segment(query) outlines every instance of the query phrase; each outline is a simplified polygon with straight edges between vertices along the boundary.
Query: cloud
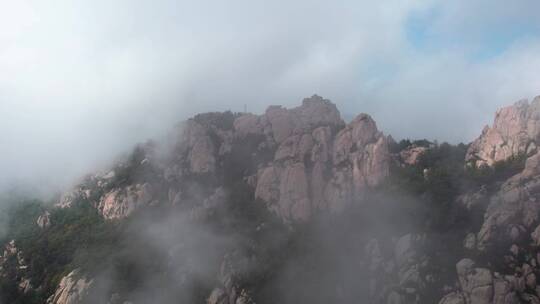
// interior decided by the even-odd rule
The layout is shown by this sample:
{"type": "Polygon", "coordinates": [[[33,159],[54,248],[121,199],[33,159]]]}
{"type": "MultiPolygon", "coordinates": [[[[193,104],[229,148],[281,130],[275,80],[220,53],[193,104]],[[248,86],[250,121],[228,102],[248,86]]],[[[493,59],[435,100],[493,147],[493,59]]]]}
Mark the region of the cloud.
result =
{"type": "Polygon", "coordinates": [[[246,104],[249,111],[261,112],[270,104],[296,105],[305,96],[317,93],[333,100],[347,117],[360,112],[371,113],[384,131],[398,137],[424,137],[455,141],[470,141],[489,120],[497,107],[523,97],[532,97],[539,86],[537,52],[540,41],[537,36],[540,22],[532,15],[538,4],[529,0],[508,10],[505,2],[371,1],[195,1],[76,1],[58,0],[50,1],[0,1],[0,143],[3,150],[0,160],[0,185],[16,180],[56,186],[65,185],[79,175],[103,165],[135,143],[163,133],[176,122],[202,111],[225,110],[241,111],[246,104]],[[415,32],[424,31],[423,42],[420,46],[411,41],[410,19],[424,16],[415,32]],[[515,24],[500,46],[488,39],[509,24],[515,24]],[[497,51],[480,61],[475,54],[496,47],[497,51]]]}

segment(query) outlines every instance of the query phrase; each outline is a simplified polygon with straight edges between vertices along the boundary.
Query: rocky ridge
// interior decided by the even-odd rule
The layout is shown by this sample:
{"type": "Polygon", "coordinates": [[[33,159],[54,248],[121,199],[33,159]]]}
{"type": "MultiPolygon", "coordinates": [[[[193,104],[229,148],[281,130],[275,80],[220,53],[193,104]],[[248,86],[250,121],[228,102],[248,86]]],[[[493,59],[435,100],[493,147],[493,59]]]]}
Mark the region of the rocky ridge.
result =
{"type": "MultiPolygon", "coordinates": [[[[361,114],[346,126],[342,120],[336,106],[329,101],[316,95],[304,99],[301,106],[289,109],[278,106],[270,106],[263,115],[215,113],[201,114],[183,124],[176,132],[173,149],[168,159],[158,159],[151,146],[138,147],[140,156],[129,164],[121,164],[107,173],[90,176],[72,191],[65,194],[57,205],[61,207],[67,207],[77,200],[90,200],[106,219],[117,219],[129,216],[135,209],[163,201],[157,193],[167,193],[167,203],[178,204],[186,197],[185,182],[197,176],[218,176],[224,172],[223,163],[233,150],[243,149],[242,145],[249,143],[255,148],[245,155],[252,166],[239,173],[254,189],[255,197],[264,202],[285,221],[307,221],[312,213],[325,210],[340,211],[357,196],[378,185],[388,176],[390,159],[387,138],[378,130],[374,121],[369,115],[361,114]],[[119,171],[136,171],[140,178],[118,186],[119,171]]],[[[223,186],[218,181],[212,188],[223,186]]],[[[209,195],[215,190],[209,190],[209,195]]]]}

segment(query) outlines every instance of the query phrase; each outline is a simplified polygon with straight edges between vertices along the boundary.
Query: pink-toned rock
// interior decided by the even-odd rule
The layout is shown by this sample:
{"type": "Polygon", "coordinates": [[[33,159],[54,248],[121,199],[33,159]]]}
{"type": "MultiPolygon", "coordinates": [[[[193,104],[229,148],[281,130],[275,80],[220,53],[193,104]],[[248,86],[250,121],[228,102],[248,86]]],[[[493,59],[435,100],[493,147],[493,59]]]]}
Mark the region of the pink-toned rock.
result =
{"type": "MultiPolygon", "coordinates": [[[[303,101],[301,106],[290,110],[280,107],[270,107],[259,121],[262,125],[266,120],[271,126],[273,138],[279,145],[274,155],[274,162],[259,171],[256,189],[256,197],[269,203],[270,208],[287,220],[304,220],[318,210],[328,210],[339,212],[358,195],[362,195],[366,189],[376,186],[387,177],[390,159],[387,140],[377,129],[375,122],[367,114],[361,114],[345,127],[335,106],[327,100],[316,95],[303,101]]],[[[253,116],[237,122],[238,125],[250,125],[255,128],[256,120],[253,116]]]]}
{"type": "Polygon", "coordinates": [[[353,150],[358,151],[363,151],[366,145],[371,143],[375,143],[382,135],[377,129],[376,124],[370,116],[366,114],[360,114],[350,123],[336,135],[336,139],[334,143],[334,164],[337,165],[348,159],[353,150]]]}
{"type": "MultiPolygon", "coordinates": [[[[195,121],[194,119],[190,119],[182,125],[182,134],[177,144],[174,152],[179,159],[185,158],[187,160],[189,167],[187,168],[191,173],[200,174],[211,173],[215,172],[216,160],[216,154],[219,152],[225,153],[229,147],[225,141],[226,140],[232,141],[231,134],[229,134],[220,130],[212,130],[216,136],[220,137],[223,146],[216,147],[210,136],[211,128],[195,121]]],[[[168,176],[172,176],[170,175],[175,172],[169,172],[168,176]]]]}
{"type": "Polygon", "coordinates": [[[279,170],[272,166],[259,170],[257,181],[257,184],[255,192],[255,197],[269,203],[273,202],[277,202],[279,199],[279,182],[280,174],[279,170]]]}
{"type": "MultiPolygon", "coordinates": [[[[390,157],[386,138],[377,130],[375,122],[367,114],[361,114],[347,126],[337,134],[334,144],[334,149],[333,156],[334,166],[346,166],[352,173],[352,177],[353,193],[345,195],[341,192],[341,197],[361,196],[367,188],[379,185],[389,175],[390,157]]],[[[330,192],[336,193],[336,187],[331,187],[330,192]]],[[[340,184],[333,181],[335,186],[340,184]]]]}
{"type": "Polygon", "coordinates": [[[250,134],[263,134],[264,128],[260,121],[259,116],[252,114],[245,114],[235,119],[233,124],[236,134],[240,137],[244,137],[250,134]]]}
{"type": "Polygon", "coordinates": [[[279,213],[283,218],[293,220],[308,220],[311,214],[311,206],[308,191],[308,184],[304,166],[303,163],[296,163],[285,168],[280,177],[280,199],[278,203],[279,209],[279,213]]]}
{"type": "Polygon", "coordinates": [[[272,131],[274,140],[278,143],[280,143],[290,136],[293,132],[296,127],[297,122],[294,117],[292,113],[285,108],[278,106],[270,106],[266,111],[265,115],[269,122],[271,126],[272,131]]]}
{"type": "Polygon", "coordinates": [[[67,276],[63,277],[53,295],[50,296],[47,301],[47,304],[71,304],[84,303],[85,299],[89,296],[91,288],[93,284],[93,280],[87,278],[81,274],[79,269],[76,269],[68,274],[67,276]]]}
{"type": "Polygon", "coordinates": [[[483,250],[494,240],[500,237],[511,238],[511,230],[505,229],[513,224],[523,225],[527,229],[533,229],[532,225],[538,221],[538,215],[540,211],[540,202],[536,201],[535,197],[540,191],[540,174],[538,165],[540,161],[540,152],[527,159],[524,170],[509,179],[502,185],[500,189],[491,199],[485,214],[483,224],[477,236],[478,244],[478,249],[483,250]],[[501,235],[501,231],[507,234],[501,235]]]}
{"type": "Polygon", "coordinates": [[[326,100],[319,96],[315,95],[314,96],[304,99],[301,106],[289,110],[280,106],[271,106],[265,111],[264,119],[261,117],[261,122],[268,121],[271,128],[274,140],[279,143],[295,133],[303,133],[307,130],[311,130],[320,126],[329,126],[337,128],[343,125],[340,114],[335,105],[328,100],[326,100]]]}
{"type": "Polygon", "coordinates": [[[140,149],[133,154],[136,163],[129,161],[114,168],[112,176],[97,176],[87,185],[80,185],[66,195],[59,205],[69,207],[75,200],[87,201],[107,219],[115,219],[127,217],[140,206],[151,205],[156,197],[164,197],[171,205],[177,205],[190,194],[189,178],[194,175],[204,174],[216,181],[229,172],[224,166],[230,158],[237,162],[238,155],[231,155],[239,151],[240,157],[252,162],[248,168],[241,168],[240,177],[255,189],[255,196],[286,221],[307,221],[315,212],[328,211],[338,212],[370,189],[377,186],[387,177],[390,159],[387,138],[380,132],[372,118],[365,114],[360,114],[350,123],[345,125],[335,105],[322,97],[315,95],[303,100],[300,106],[288,109],[280,106],[270,106],[263,115],[222,113],[200,114],[180,125],[172,135],[171,152],[166,156],[157,157],[143,149],[144,155],[140,155],[140,149]],[[136,182],[125,184],[119,180],[126,171],[137,175],[136,182]],[[153,195],[154,191],[164,191],[164,195],[153,195]],[[149,184],[143,181],[150,181],[156,189],[149,188],[149,184]]]}
{"type": "Polygon", "coordinates": [[[314,140],[314,145],[312,149],[311,160],[314,162],[319,162],[324,163],[328,161],[330,157],[332,146],[331,147],[332,141],[332,133],[330,127],[326,126],[327,127],[321,127],[317,128],[312,132],[312,136],[314,140]]]}
{"type": "Polygon", "coordinates": [[[274,157],[276,161],[287,159],[294,159],[299,161],[303,161],[306,156],[310,153],[313,146],[313,139],[310,134],[305,134],[301,135],[294,135],[289,137],[281,143],[276,152],[274,157]]]}
{"type": "Polygon", "coordinates": [[[63,194],[60,199],[55,205],[55,207],[62,208],[67,208],[72,206],[75,201],[82,199],[86,199],[86,194],[84,190],[79,187],[77,187],[72,190],[63,194]]]}
{"type": "Polygon", "coordinates": [[[311,174],[310,186],[312,193],[311,192],[312,203],[313,209],[319,210],[323,210],[327,209],[327,202],[325,198],[325,189],[327,182],[325,176],[325,171],[326,167],[323,162],[315,162],[311,174]]]}
{"type": "Polygon", "coordinates": [[[333,212],[341,212],[345,207],[352,199],[353,190],[352,179],[352,171],[348,168],[342,168],[338,170],[334,169],[333,176],[328,183],[325,189],[325,198],[326,204],[325,208],[333,212]]]}
{"type": "Polygon", "coordinates": [[[364,178],[368,187],[374,187],[378,185],[388,177],[389,173],[390,160],[388,148],[388,144],[384,136],[380,136],[376,142],[372,144],[367,145],[364,152],[363,159],[363,170],[364,178]]]}
{"type": "Polygon", "coordinates": [[[409,165],[413,165],[417,164],[422,154],[423,155],[427,150],[427,148],[425,147],[416,146],[412,146],[400,152],[399,155],[400,159],[403,164],[409,165]]]}
{"type": "Polygon", "coordinates": [[[215,165],[216,161],[215,156],[215,148],[209,136],[203,136],[196,139],[189,155],[190,167],[191,171],[198,174],[205,173],[211,173],[215,171],[215,165]]]}
{"type": "Polygon", "coordinates": [[[466,161],[476,166],[486,165],[491,166],[496,162],[505,160],[512,156],[520,154],[532,154],[536,152],[540,135],[540,97],[537,97],[529,104],[527,100],[521,100],[511,106],[505,107],[497,111],[494,122],[492,127],[486,126],[479,137],[470,146],[466,156],[466,161]]]}
{"type": "Polygon", "coordinates": [[[104,195],[100,201],[97,207],[105,219],[117,219],[124,218],[130,215],[134,210],[142,205],[146,205],[150,203],[153,195],[151,186],[148,184],[136,184],[125,188],[115,189],[104,195]]]}
{"type": "Polygon", "coordinates": [[[296,115],[296,116],[303,126],[311,129],[312,128],[323,125],[336,126],[343,124],[337,107],[331,102],[317,95],[313,95],[312,97],[304,99],[301,106],[292,110],[296,115]]]}

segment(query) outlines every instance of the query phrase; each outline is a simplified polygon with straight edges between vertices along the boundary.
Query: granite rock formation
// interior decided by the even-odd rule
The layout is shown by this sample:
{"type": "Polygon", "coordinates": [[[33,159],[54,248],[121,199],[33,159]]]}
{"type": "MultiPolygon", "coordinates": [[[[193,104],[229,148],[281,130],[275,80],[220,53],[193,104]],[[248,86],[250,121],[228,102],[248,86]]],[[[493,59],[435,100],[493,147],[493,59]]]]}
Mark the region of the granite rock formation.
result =
{"type": "Polygon", "coordinates": [[[521,154],[534,154],[537,150],[540,138],[540,96],[535,98],[530,103],[526,100],[521,100],[510,106],[502,108],[496,112],[494,122],[492,126],[486,126],[479,137],[471,144],[466,157],[467,161],[476,166],[486,165],[490,166],[499,161],[502,161],[514,156],[521,154]]]}
{"type": "Polygon", "coordinates": [[[348,124],[344,123],[335,105],[319,96],[315,95],[302,101],[302,106],[290,109],[278,106],[270,106],[263,115],[222,113],[212,113],[200,114],[182,124],[175,130],[167,157],[159,158],[152,144],[139,146],[131,159],[121,163],[108,172],[89,176],[71,191],[64,195],[56,206],[67,207],[78,201],[89,200],[106,219],[120,219],[130,215],[133,211],[163,201],[159,195],[167,193],[169,204],[179,204],[187,198],[186,184],[198,177],[206,176],[215,181],[205,192],[207,197],[224,183],[218,179],[225,174],[224,160],[237,157],[237,151],[243,151],[245,145],[252,145],[246,160],[252,165],[241,173],[254,189],[255,197],[262,201],[285,221],[307,221],[313,213],[324,211],[339,212],[348,204],[382,182],[389,174],[390,157],[387,139],[378,129],[373,119],[368,114],[361,114],[348,124]],[[126,179],[126,172],[138,178],[126,179]]]}

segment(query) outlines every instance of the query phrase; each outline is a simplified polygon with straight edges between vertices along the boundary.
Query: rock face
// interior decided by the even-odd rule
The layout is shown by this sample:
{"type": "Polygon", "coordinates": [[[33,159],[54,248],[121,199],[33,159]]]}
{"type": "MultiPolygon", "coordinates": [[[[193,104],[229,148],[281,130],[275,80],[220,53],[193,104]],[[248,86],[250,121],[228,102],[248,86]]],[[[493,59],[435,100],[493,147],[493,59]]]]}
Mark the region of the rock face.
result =
{"type": "Polygon", "coordinates": [[[39,227],[43,229],[45,229],[49,227],[51,223],[50,220],[50,213],[47,211],[46,211],[41,215],[39,216],[36,222],[39,227]]]}
{"type": "Polygon", "coordinates": [[[61,280],[58,287],[53,295],[47,300],[47,304],[77,304],[82,303],[89,294],[89,290],[93,283],[93,281],[87,279],[81,275],[79,270],[74,270],[66,276],[61,280]]]}
{"type": "Polygon", "coordinates": [[[424,154],[428,149],[427,147],[417,146],[412,146],[404,150],[399,153],[400,162],[406,165],[414,165],[418,163],[420,156],[424,154]]]}
{"type": "Polygon", "coordinates": [[[340,211],[348,203],[371,187],[375,187],[388,176],[390,159],[386,137],[378,131],[375,123],[367,114],[361,114],[344,127],[335,106],[317,96],[304,100],[303,106],[290,110],[271,108],[259,120],[282,124],[277,129],[273,127],[271,140],[279,144],[272,162],[259,169],[255,193],[256,197],[270,204],[272,210],[287,220],[307,220],[313,212],[321,210],[340,211]]]}
{"type": "Polygon", "coordinates": [[[540,152],[527,159],[525,169],[520,173],[512,177],[503,184],[500,189],[491,199],[484,217],[484,222],[477,236],[478,244],[478,249],[483,250],[492,243],[492,241],[498,238],[510,239],[519,237],[520,231],[532,230],[538,221],[538,214],[540,210],[540,152]]]}
{"type": "Polygon", "coordinates": [[[494,122],[492,127],[486,126],[479,138],[472,143],[467,153],[466,160],[476,166],[486,165],[490,166],[499,161],[505,160],[512,156],[520,154],[531,154],[536,152],[540,137],[540,96],[534,99],[530,104],[527,100],[521,100],[511,106],[500,109],[496,114],[494,122]]]}
{"type": "Polygon", "coordinates": [[[97,207],[97,208],[106,219],[115,219],[125,217],[132,213],[137,208],[141,205],[146,205],[151,203],[152,199],[152,187],[147,183],[146,183],[141,185],[142,184],[131,185],[122,189],[115,189],[104,195],[101,199],[97,207]]]}
{"type": "Polygon", "coordinates": [[[263,115],[222,113],[210,113],[200,114],[184,123],[173,136],[171,151],[167,157],[157,157],[151,145],[138,147],[130,160],[121,164],[108,173],[90,176],[72,191],[64,195],[57,207],[68,207],[79,201],[90,201],[106,219],[119,219],[130,215],[134,210],[164,201],[160,193],[167,193],[169,204],[178,205],[190,197],[188,184],[201,177],[210,182],[205,191],[209,195],[224,184],[219,179],[235,168],[223,168],[226,160],[241,158],[242,163],[235,166],[246,166],[240,172],[253,188],[255,197],[264,202],[285,221],[306,221],[316,212],[323,211],[339,212],[348,204],[382,182],[389,174],[390,158],[387,139],[378,129],[372,118],[362,113],[345,126],[335,105],[319,96],[315,95],[304,99],[301,106],[289,109],[279,106],[270,106],[263,115]],[[128,174],[137,178],[133,180],[125,178],[128,174]]]}
{"type": "Polygon", "coordinates": [[[493,127],[484,129],[481,136],[471,145],[467,154],[467,160],[477,166],[490,165],[520,154],[526,156],[525,166],[523,170],[502,182],[492,185],[491,190],[484,186],[473,192],[464,194],[458,197],[457,202],[470,211],[474,209],[485,210],[482,223],[477,233],[468,232],[464,240],[464,247],[476,256],[484,259],[482,268],[469,258],[464,258],[457,263],[456,268],[459,283],[458,288],[445,296],[440,303],[463,303],[467,304],[490,303],[540,303],[540,286],[536,280],[540,272],[540,153],[537,149],[539,131],[538,127],[540,106],[540,98],[536,97],[531,104],[521,101],[509,107],[501,109],[497,113],[493,127]]]}

